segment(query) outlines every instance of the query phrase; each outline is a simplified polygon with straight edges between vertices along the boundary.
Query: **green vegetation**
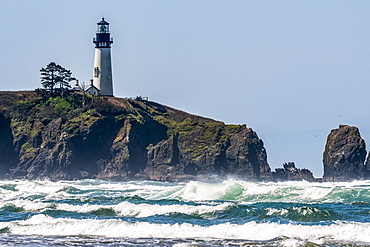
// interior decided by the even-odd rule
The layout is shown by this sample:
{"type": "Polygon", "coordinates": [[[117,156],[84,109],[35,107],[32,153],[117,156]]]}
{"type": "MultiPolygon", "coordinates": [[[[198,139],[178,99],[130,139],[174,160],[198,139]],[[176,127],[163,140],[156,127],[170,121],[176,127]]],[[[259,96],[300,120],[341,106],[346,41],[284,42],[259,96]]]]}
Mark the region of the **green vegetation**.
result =
{"type": "Polygon", "coordinates": [[[188,114],[184,112],[176,110],[170,108],[167,114],[157,115],[153,117],[153,118],[169,128],[167,132],[169,136],[179,133],[179,139],[180,147],[183,151],[183,153],[191,154],[193,161],[199,161],[204,155],[206,150],[218,143],[222,143],[227,140],[227,137],[231,134],[237,133],[246,126],[238,125],[226,125],[222,122],[217,121],[210,119],[188,114]]]}
{"type": "Polygon", "coordinates": [[[54,98],[50,97],[46,103],[48,106],[48,104],[53,106],[55,115],[61,117],[67,114],[67,112],[68,112],[73,109],[71,103],[65,99],[58,97],[54,98]]]}
{"type": "Polygon", "coordinates": [[[34,150],[34,149],[30,143],[27,142],[23,144],[22,147],[25,152],[29,152],[33,150],[34,150]]]}
{"type": "Polygon", "coordinates": [[[20,158],[20,160],[24,160],[34,156],[34,155],[36,151],[36,149],[29,143],[27,142],[25,143],[21,146],[23,151],[23,155],[20,158]]]}
{"type": "Polygon", "coordinates": [[[69,119],[69,120],[66,124],[66,131],[71,134],[73,135],[78,133],[80,127],[81,128],[88,128],[92,126],[97,120],[104,118],[103,116],[94,109],[89,109],[89,110],[82,112],[73,118],[69,119]]]}

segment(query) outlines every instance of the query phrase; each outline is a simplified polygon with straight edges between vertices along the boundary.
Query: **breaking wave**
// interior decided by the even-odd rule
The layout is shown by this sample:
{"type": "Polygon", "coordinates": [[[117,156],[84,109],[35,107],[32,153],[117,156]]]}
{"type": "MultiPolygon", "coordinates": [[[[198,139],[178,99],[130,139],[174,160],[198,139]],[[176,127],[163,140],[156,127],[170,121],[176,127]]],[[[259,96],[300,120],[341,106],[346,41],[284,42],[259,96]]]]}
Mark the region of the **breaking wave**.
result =
{"type": "Polygon", "coordinates": [[[360,246],[370,244],[370,181],[358,181],[346,183],[316,183],[300,182],[266,183],[249,182],[230,179],[219,183],[211,183],[196,181],[185,183],[170,183],[146,181],[134,182],[110,182],[97,180],[65,181],[54,182],[17,180],[13,181],[0,181],[0,244],[9,246],[15,241],[29,243],[33,241],[49,244],[54,241],[66,245],[73,239],[83,245],[107,241],[112,244],[126,244],[132,246],[139,246],[157,241],[158,246],[217,246],[221,246],[242,243],[258,246],[300,246],[309,244],[330,246],[353,244],[360,246]]]}

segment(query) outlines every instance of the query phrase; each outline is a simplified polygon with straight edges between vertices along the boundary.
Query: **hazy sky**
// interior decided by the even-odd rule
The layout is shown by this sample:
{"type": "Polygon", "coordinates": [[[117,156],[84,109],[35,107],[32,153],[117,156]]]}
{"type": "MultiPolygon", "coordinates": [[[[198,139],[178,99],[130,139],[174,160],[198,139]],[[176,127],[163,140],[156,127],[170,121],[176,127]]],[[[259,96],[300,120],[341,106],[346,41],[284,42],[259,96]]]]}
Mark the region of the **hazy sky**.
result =
{"type": "Polygon", "coordinates": [[[79,80],[88,84],[93,72],[94,47],[92,40],[95,34],[96,24],[103,16],[111,25],[114,88],[115,95],[120,97],[147,96],[151,100],[198,115],[209,117],[226,123],[243,124],[253,128],[264,142],[267,150],[269,163],[272,168],[281,167],[284,162],[294,161],[297,167],[311,169],[317,177],[322,175],[322,155],[328,133],[340,124],[359,126],[362,137],[370,144],[370,113],[369,109],[370,75],[370,0],[306,0],[252,0],[115,0],[94,1],[90,0],[34,0],[0,0],[1,31],[0,46],[0,60],[1,90],[32,90],[41,86],[39,69],[53,61],[72,71],[79,80]]]}

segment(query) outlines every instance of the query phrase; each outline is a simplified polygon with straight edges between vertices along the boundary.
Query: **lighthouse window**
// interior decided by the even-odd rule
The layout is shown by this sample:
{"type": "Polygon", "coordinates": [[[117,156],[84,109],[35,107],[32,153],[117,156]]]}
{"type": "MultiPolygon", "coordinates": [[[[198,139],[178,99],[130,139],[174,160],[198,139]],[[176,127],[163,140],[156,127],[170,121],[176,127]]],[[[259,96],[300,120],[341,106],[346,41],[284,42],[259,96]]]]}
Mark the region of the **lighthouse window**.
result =
{"type": "Polygon", "coordinates": [[[98,67],[94,67],[94,77],[98,77],[99,73],[99,68],[98,67]]]}
{"type": "Polygon", "coordinates": [[[101,25],[100,28],[100,33],[107,33],[108,31],[108,26],[104,25],[101,25]]]}

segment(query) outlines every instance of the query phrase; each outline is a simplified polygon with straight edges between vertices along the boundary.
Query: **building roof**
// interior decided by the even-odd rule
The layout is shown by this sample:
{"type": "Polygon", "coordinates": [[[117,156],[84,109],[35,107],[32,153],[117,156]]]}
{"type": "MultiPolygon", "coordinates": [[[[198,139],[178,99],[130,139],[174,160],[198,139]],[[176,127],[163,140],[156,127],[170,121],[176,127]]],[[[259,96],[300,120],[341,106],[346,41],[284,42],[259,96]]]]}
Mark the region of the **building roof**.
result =
{"type": "Polygon", "coordinates": [[[90,85],[90,87],[86,89],[86,92],[89,93],[99,95],[100,91],[98,88],[93,85],[90,85]]]}
{"type": "Polygon", "coordinates": [[[106,20],[105,22],[104,16],[101,21],[96,24],[101,25],[109,25],[109,24],[106,20]]]}

